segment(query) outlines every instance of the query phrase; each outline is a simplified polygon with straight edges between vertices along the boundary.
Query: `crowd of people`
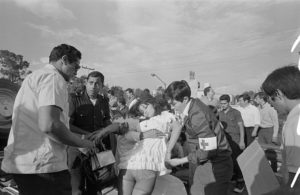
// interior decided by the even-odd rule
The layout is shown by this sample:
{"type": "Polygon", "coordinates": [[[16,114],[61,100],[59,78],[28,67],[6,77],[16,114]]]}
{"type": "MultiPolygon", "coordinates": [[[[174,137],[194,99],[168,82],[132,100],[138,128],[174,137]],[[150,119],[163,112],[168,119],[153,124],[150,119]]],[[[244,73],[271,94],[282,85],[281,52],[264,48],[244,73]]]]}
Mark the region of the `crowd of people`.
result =
{"type": "Polygon", "coordinates": [[[295,66],[287,66],[277,69],[268,75],[261,87],[262,91],[257,93],[252,97],[246,93],[237,96],[237,105],[231,95],[223,94],[218,98],[214,98],[215,92],[211,86],[205,87],[203,98],[191,98],[191,88],[185,80],[174,81],[161,93],[153,95],[147,88],[138,97],[131,87],[117,94],[113,89],[104,91],[105,77],[101,72],[95,71],[89,73],[81,92],[68,93],[68,83],[76,74],[80,67],[81,53],[73,46],[62,44],[52,49],[49,58],[49,64],[27,76],[23,82],[14,103],[12,125],[1,167],[4,172],[12,174],[21,195],[41,194],[76,195],[86,194],[91,195],[101,194],[102,186],[91,179],[91,172],[85,172],[87,164],[85,162],[101,150],[112,151],[116,162],[113,170],[118,180],[118,195],[149,195],[153,192],[156,180],[161,175],[172,174],[180,178],[185,183],[188,194],[222,195],[229,191],[230,183],[234,183],[234,192],[239,193],[245,191],[245,184],[241,170],[236,159],[255,139],[261,144],[281,144],[283,162],[281,167],[282,181],[282,188],[269,194],[298,194],[300,190],[300,180],[291,189],[290,185],[300,165],[300,134],[298,125],[300,116],[300,70],[295,66]],[[287,118],[280,137],[278,114],[286,114],[287,118]]]}

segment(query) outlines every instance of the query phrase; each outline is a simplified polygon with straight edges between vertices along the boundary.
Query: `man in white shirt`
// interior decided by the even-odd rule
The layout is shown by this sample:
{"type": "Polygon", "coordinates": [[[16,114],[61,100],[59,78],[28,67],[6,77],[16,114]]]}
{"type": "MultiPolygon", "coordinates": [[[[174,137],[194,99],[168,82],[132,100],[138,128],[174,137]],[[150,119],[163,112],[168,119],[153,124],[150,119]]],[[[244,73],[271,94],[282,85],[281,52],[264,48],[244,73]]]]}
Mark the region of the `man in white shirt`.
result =
{"type": "Polygon", "coordinates": [[[34,72],[26,77],[16,97],[13,110],[12,123],[7,145],[4,150],[4,158],[2,162],[2,170],[13,175],[13,177],[17,184],[20,194],[25,195],[51,195],[55,194],[66,195],[71,195],[70,175],[68,171],[66,145],[90,149],[94,149],[94,143],[88,140],[83,139],[69,131],[69,109],[67,83],[69,79],[75,76],[80,66],[81,53],[75,48],[69,45],[63,44],[53,48],[49,57],[49,64],[43,68],[34,72]]]}
{"type": "Polygon", "coordinates": [[[279,126],[278,119],[278,115],[276,111],[267,101],[267,97],[265,93],[263,92],[259,92],[255,94],[254,98],[256,103],[260,104],[259,105],[258,110],[259,108],[261,118],[260,127],[258,133],[258,143],[269,144],[273,143],[277,144],[278,140],[278,132],[279,126]]]}
{"type": "Polygon", "coordinates": [[[260,114],[258,108],[257,109],[254,105],[250,104],[250,96],[247,94],[243,94],[239,96],[239,103],[240,107],[238,109],[241,113],[244,124],[245,134],[245,138],[246,146],[250,145],[257,135],[258,130],[260,123],[260,114]]]}
{"type": "Polygon", "coordinates": [[[137,99],[135,97],[133,89],[129,88],[125,90],[125,91],[127,98],[127,104],[129,111],[136,102],[137,104],[137,99]]]}

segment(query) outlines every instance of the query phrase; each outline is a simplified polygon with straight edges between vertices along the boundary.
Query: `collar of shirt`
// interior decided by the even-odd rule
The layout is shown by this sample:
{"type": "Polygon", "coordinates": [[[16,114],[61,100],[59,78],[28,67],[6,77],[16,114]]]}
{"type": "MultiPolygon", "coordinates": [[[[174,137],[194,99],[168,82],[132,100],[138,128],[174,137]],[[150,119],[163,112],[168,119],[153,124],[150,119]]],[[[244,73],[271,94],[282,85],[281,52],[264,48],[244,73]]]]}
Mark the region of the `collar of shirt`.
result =
{"type": "Polygon", "coordinates": [[[287,117],[287,121],[288,120],[294,116],[295,115],[299,115],[300,109],[300,104],[299,104],[295,106],[289,113],[287,117]]]}
{"type": "Polygon", "coordinates": [[[270,106],[268,103],[269,102],[265,102],[261,107],[260,105],[261,109],[262,109],[266,108],[270,106]]]}
{"type": "Polygon", "coordinates": [[[191,101],[191,99],[190,99],[185,108],[186,109],[184,109],[182,114],[184,115],[182,116],[188,116],[188,112],[190,107],[191,101]]]}
{"type": "Polygon", "coordinates": [[[46,66],[45,67],[49,69],[51,69],[57,72],[63,79],[63,80],[67,81],[65,79],[55,66],[51,64],[46,64],[46,66]]]}
{"type": "Polygon", "coordinates": [[[223,110],[222,112],[226,114],[232,111],[234,109],[230,106],[229,105],[228,110],[223,110]]]}

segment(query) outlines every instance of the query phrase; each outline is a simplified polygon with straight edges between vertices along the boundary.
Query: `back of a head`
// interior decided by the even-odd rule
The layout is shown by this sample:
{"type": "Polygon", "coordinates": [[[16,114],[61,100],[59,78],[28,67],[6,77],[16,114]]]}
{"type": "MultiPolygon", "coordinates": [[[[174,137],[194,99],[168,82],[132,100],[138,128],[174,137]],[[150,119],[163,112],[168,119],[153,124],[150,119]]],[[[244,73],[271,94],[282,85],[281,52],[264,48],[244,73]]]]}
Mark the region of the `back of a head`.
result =
{"type": "Polygon", "coordinates": [[[274,96],[279,92],[276,90],[280,90],[287,98],[292,100],[295,99],[300,99],[300,72],[297,66],[293,64],[291,65],[282,67],[275,70],[273,72],[269,74],[263,83],[261,89],[269,96],[274,96]]]}
{"type": "Polygon", "coordinates": [[[174,99],[174,100],[182,102],[185,96],[186,97],[191,98],[191,90],[187,82],[183,80],[180,81],[175,81],[170,84],[165,91],[166,98],[174,99]]]}
{"type": "Polygon", "coordinates": [[[53,48],[50,54],[49,59],[49,63],[56,62],[62,58],[63,56],[67,56],[69,63],[72,63],[76,61],[81,59],[81,52],[74,47],[70,45],[65,44],[61,44],[53,48]]]}

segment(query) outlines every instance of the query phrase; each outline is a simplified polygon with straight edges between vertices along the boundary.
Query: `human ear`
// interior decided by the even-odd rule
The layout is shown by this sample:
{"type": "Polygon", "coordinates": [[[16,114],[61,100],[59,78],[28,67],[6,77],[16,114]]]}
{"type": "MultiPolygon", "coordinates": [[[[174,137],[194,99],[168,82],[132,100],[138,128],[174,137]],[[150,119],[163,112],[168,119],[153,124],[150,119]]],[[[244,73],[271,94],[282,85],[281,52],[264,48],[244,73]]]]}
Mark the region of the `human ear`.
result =
{"type": "Polygon", "coordinates": [[[276,95],[279,99],[283,99],[283,97],[285,97],[284,93],[279,89],[276,90],[276,95]]]}
{"type": "Polygon", "coordinates": [[[189,101],[189,99],[186,95],[183,99],[183,103],[187,104],[189,101]]]}
{"type": "Polygon", "coordinates": [[[66,64],[67,64],[68,60],[68,58],[65,54],[63,57],[62,55],[62,59],[61,57],[63,63],[66,64]]]}

